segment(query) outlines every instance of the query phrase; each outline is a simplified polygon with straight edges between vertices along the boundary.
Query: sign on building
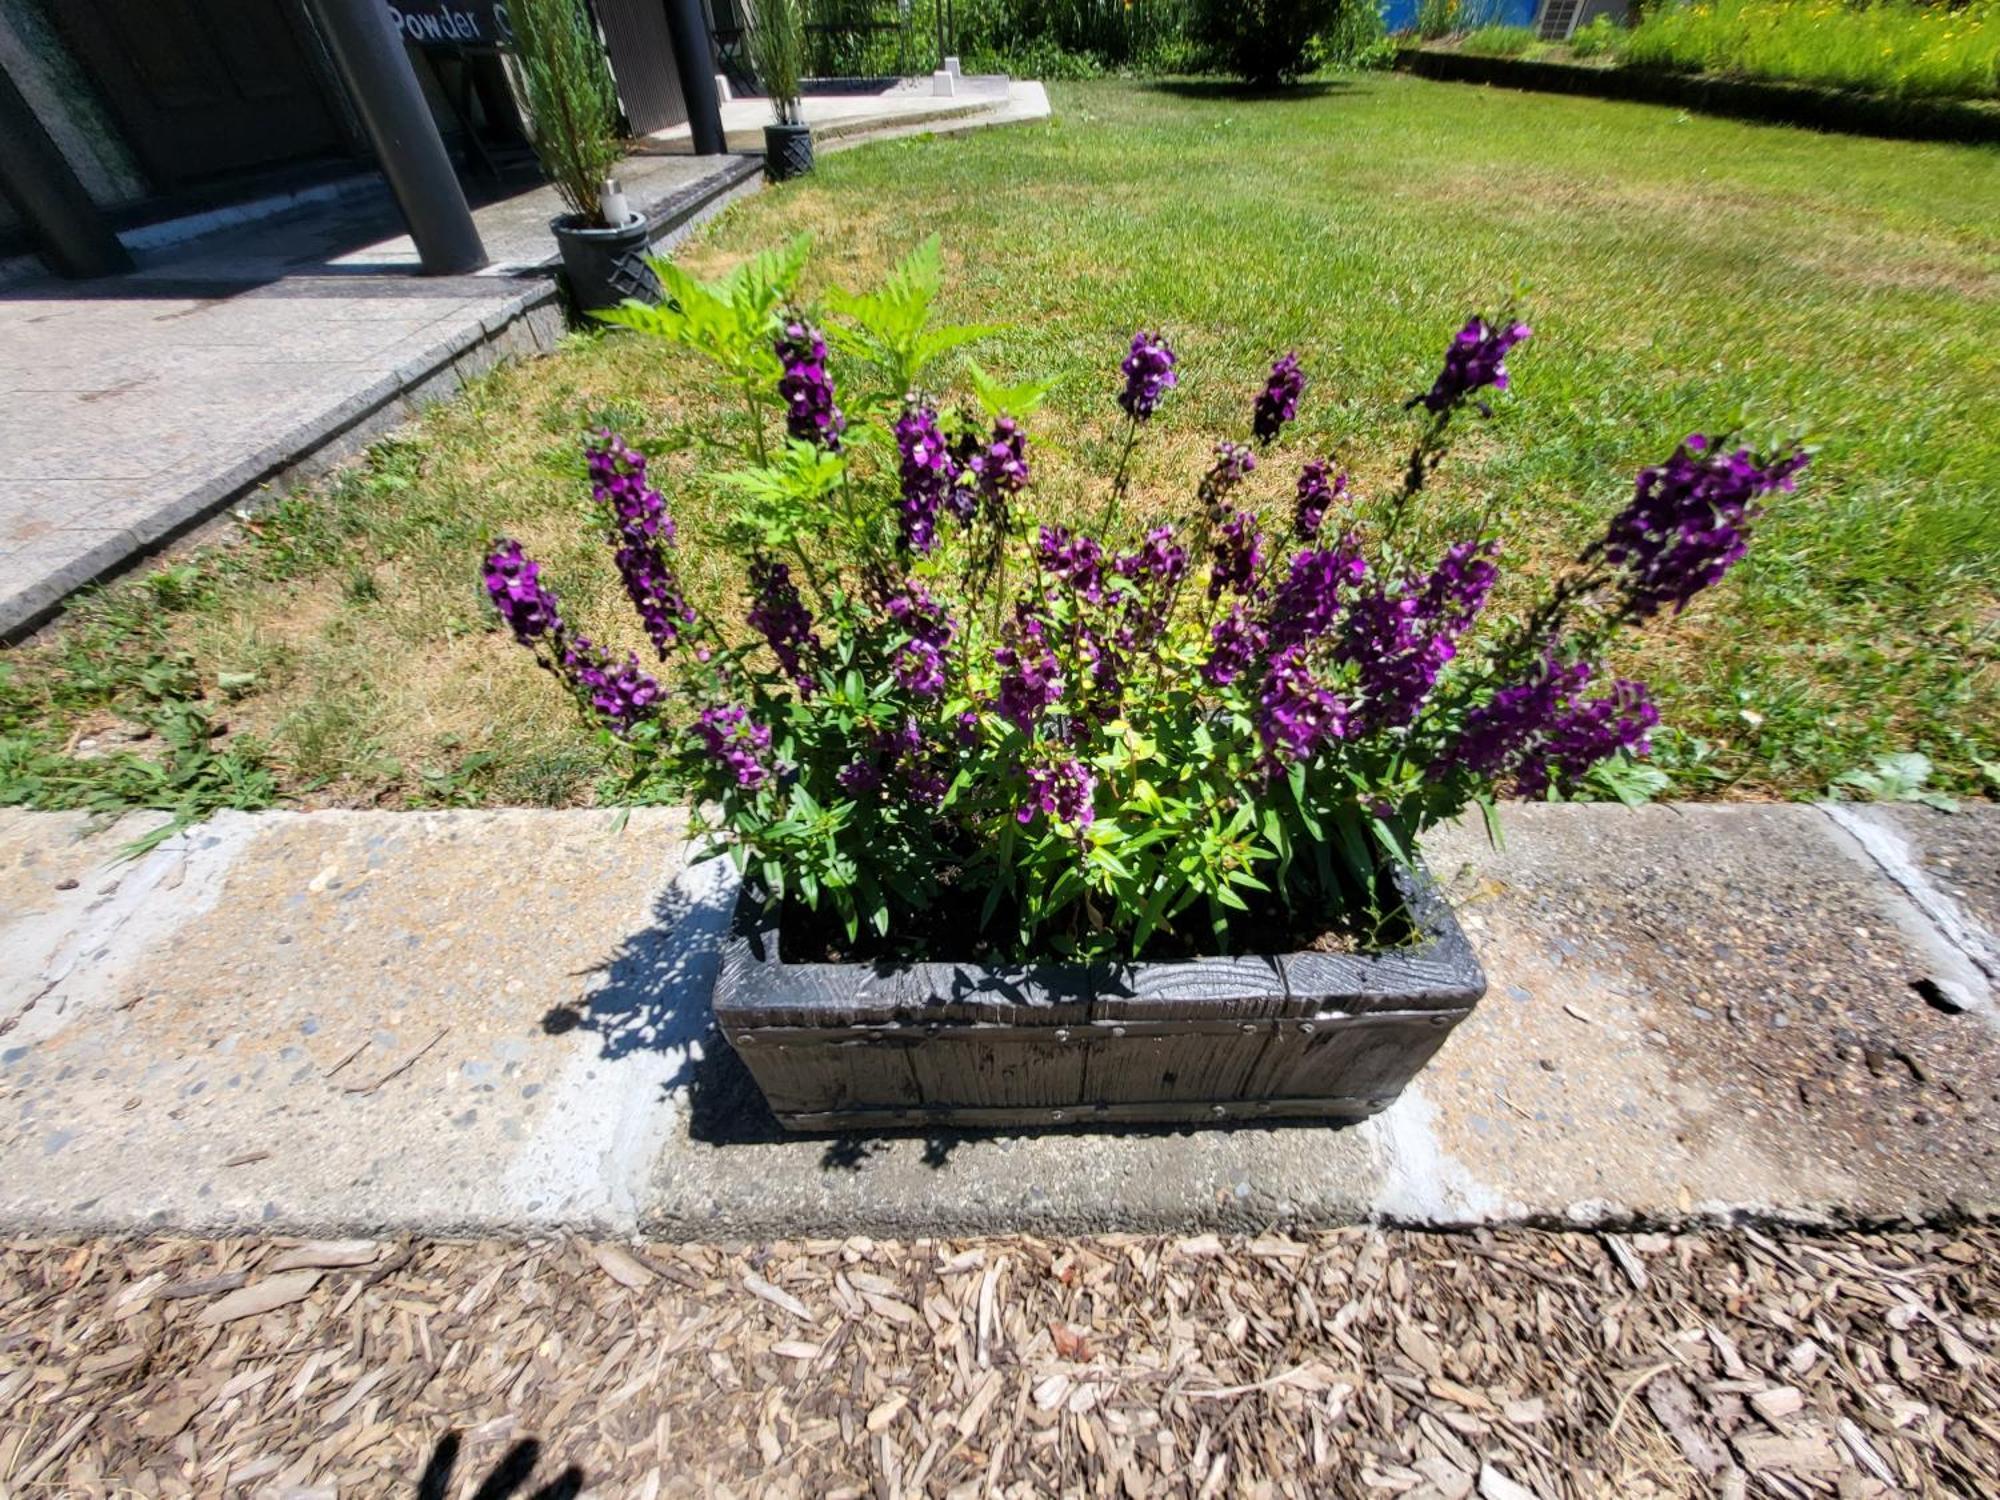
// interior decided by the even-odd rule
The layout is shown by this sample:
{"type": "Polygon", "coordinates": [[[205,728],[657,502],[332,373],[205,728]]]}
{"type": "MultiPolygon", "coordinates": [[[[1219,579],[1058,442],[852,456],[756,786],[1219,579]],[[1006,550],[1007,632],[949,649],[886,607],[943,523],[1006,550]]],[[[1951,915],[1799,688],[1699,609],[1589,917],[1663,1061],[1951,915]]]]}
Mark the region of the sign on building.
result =
{"type": "Polygon", "coordinates": [[[394,28],[409,42],[421,46],[446,47],[511,47],[513,36],[503,0],[401,0],[386,6],[394,28]]]}

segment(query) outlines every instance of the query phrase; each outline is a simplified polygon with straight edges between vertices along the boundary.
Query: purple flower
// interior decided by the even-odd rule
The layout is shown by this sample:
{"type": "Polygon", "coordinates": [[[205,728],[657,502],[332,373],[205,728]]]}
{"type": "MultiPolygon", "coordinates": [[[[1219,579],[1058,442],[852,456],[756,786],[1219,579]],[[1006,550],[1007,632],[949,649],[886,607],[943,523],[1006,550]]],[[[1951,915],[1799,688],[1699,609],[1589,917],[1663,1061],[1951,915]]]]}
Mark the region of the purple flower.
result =
{"type": "Polygon", "coordinates": [[[1220,525],[1228,514],[1227,496],[1256,468],[1256,458],[1248,446],[1226,441],[1217,444],[1215,461],[1199,482],[1197,497],[1211,526],[1220,525]]]}
{"type": "Polygon", "coordinates": [[[682,632],[696,621],[696,613],[682,593],[678,577],[665,560],[658,543],[628,543],[620,547],[614,557],[628,597],[639,616],[646,633],[663,660],[669,648],[679,640],[682,632]]]}
{"type": "Polygon", "coordinates": [[[1150,529],[1135,551],[1117,556],[1111,565],[1115,575],[1129,586],[1118,595],[1122,621],[1118,634],[1119,647],[1129,650],[1149,644],[1164,630],[1176,589],[1187,568],[1186,549],[1174,544],[1171,525],[1150,529]]]}
{"type": "Polygon", "coordinates": [[[946,684],[946,669],[945,658],[938,648],[926,640],[912,639],[898,649],[893,662],[894,675],[900,687],[917,697],[933,697],[942,692],[946,684]]]}
{"type": "Polygon", "coordinates": [[[1004,514],[1008,500],[1028,485],[1031,476],[1027,458],[1025,431],[1014,418],[1003,416],[996,419],[990,439],[971,454],[966,466],[977,479],[980,492],[995,514],[1004,514]]]}
{"type": "Polygon", "coordinates": [[[1307,381],[1295,352],[1289,352],[1273,364],[1265,386],[1253,403],[1253,434],[1259,443],[1268,444],[1279,436],[1284,426],[1295,419],[1299,400],[1307,381]]]}
{"type": "Polygon", "coordinates": [[[1263,560],[1263,536],[1254,513],[1246,510],[1238,510],[1231,513],[1218,529],[1213,539],[1211,573],[1208,588],[1209,599],[1216,600],[1228,592],[1246,596],[1254,591],[1257,571],[1263,560]]]}
{"type": "Polygon", "coordinates": [[[1450,548],[1427,579],[1406,578],[1359,595],[1351,603],[1337,656],[1357,666],[1362,699],[1356,718],[1369,732],[1402,727],[1414,720],[1445,666],[1455,657],[1458,640],[1480,612],[1497,575],[1491,543],[1461,543],[1450,548]]]}
{"type": "Polygon", "coordinates": [[[838,451],[846,420],[834,400],[833,384],[827,366],[827,345],[820,331],[804,320],[789,321],[773,344],[782,369],[777,391],[786,408],[787,432],[793,438],[838,451]]]}
{"type": "MultiPolygon", "coordinates": [[[[1513,320],[1503,330],[1491,326],[1481,317],[1475,316],[1457,333],[1447,351],[1444,366],[1429,392],[1410,398],[1406,408],[1421,404],[1435,416],[1450,412],[1481,388],[1508,389],[1509,377],[1503,361],[1512,348],[1532,335],[1527,324],[1513,320]]],[[[1476,404],[1483,413],[1490,415],[1490,408],[1482,401],[1476,404]]]]}
{"type": "Polygon", "coordinates": [[[1345,703],[1315,679],[1302,646],[1292,646],[1275,654],[1254,715],[1257,731],[1269,756],[1277,763],[1308,760],[1325,741],[1345,735],[1348,713],[1345,703]]]}
{"type": "Polygon", "coordinates": [[[694,728],[708,751],[731,774],[738,788],[749,790],[762,787],[772,780],[773,772],[766,759],[770,745],[770,730],[750,718],[746,709],[734,705],[719,705],[704,708],[694,728]]]}
{"type": "Polygon", "coordinates": [[[1690,435],[1665,464],[1640,471],[1633,500],[1612,522],[1598,549],[1607,561],[1619,568],[1630,615],[1647,618],[1670,604],[1678,614],[1695,594],[1719,581],[1746,551],[1752,526],[1763,511],[1757,500],[1775,490],[1792,491],[1796,473],[1810,461],[1802,448],[1763,458],[1742,447],[1729,454],[1712,453],[1706,435],[1690,435]]]}
{"type": "Polygon", "coordinates": [[[659,695],[658,683],[640,669],[636,657],[628,652],[624,663],[579,634],[562,643],[561,671],[612,731],[623,735],[653,712],[652,706],[659,695]]]}
{"type": "Polygon", "coordinates": [[[1270,641],[1277,650],[1312,641],[1329,631],[1340,611],[1340,588],[1359,584],[1366,575],[1366,564],[1358,549],[1345,541],[1339,548],[1301,550],[1293,555],[1286,580],[1279,587],[1271,608],[1270,641]]]}
{"type": "Polygon", "coordinates": [[[553,590],[539,582],[540,564],[526,557],[519,542],[506,538],[496,542],[485,562],[484,580],[487,593],[503,620],[524,645],[552,631],[559,632],[562,628],[558,599],[553,590]]]}
{"type": "Polygon", "coordinates": [[[812,618],[805,606],[785,564],[761,556],[752,560],[749,581],[754,595],[747,622],[764,636],[785,674],[791,678],[801,694],[810,694],[814,684],[807,658],[817,656],[821,648],[814,631],[812,618]]]}
{"type": "Polygon", "coordinates": [[[956,470],[938,424],[937,412],[927,404],[912,401],[895,424],[894,434],[900,458],[901,501],[898,516],[902,546],[920,554],[928,554],[936,544],[936,516],[955,486],[956,470]]]}
{"type": "Polygon", "coordinates": [[[836,783],[846,792],[856,797],[878,790],[884,781],[881,769],[873,759],[857,758],[840,769],[835,776],[836,783]]]}
{"type": "Polygon", "coordinates": [[[943,507],[960,522],[969,525],[976,519],[979,505],[979,476],[974,472],[972,460],[981,448],[981,439],[977,433],[967,428],[954,435],[947,444],[947,456],[952,479],[943,496],[943,507]]]}
{"type": "Polygon", "coordinates": [[[645,456],[605,428],[584,449],[595,500],[603,507],[609,524],[608,540],[616,547],[615,559],[625,591],[661,659],[697,618],[666,555],[675,542],[676,527],[659,492],[647,483],[645,456]]]}
{"type": "Polygon", "coordinates": [[[1093,798],[1096,780],[1090,769],[1072,758],[1047,767],[1032,767],[1027,770],[1028,798],[1017,810],[1017,821],[1025,826],[1039,813],[1078,830],[1088,827],[1094,818],[1093,798]]]}
{"type": "Polygon", "coordinates": [[[896,648],[892,668],[900,686],[918,697],[933,697],[945,689],[948,666],[946,651],[958,630],[945,607],[933,598],[917,580],[908,580],[902,592],[888,598],[883,607],[893,626],[909,637],[896,648]]]}
{"type": "Polygon", "coordinates": [[[1263,654],[1267,641],[1266,627],[1255,618],[1245,604],[1238,602],[1211,630],[1211,654],[1202,667],[1202,676],[1213,686],[1226,687],[1252,670],[1263,654]]]}
{"type": "Polygon", "coordinates": [[[1348,475],[1343,471],[1328,483],[1329,462],[1322,460],[1311,460],[1303,466],[1297,485],[1297,506],[1295,520],[1295,534],[1299,540],[1309,542],[1316,539],[1323,524],[1327,511],[1344,498],[1348,487],[1348,475]]]}
{"type": "Polygon", "coordinates": [[[1037,555],[1040,566],[1089,603],[1098,604],[1103,602],[1103,554],[1100,544],[1089,535],[1075,534],[1060,526],[1043,526],[1039,533],[1037,555]]]}
{"type": "Polygon", "coordinates": [[[1649,730],[1658,724],[1658,713],[1643,684],[1615,678],[1606,694],[1587,700],[1581,696],[1596,674],[1590,662],[1560,663],[1551,650],[1522,680],[1498,688],[1489,702],[1468,712],[1459,741],[1437,770],[1458,766],[1497,780],[1511,776],[1514,790],[1521,796],[1543,796],[1551,785],[1572,788],[1594,765],[1620,752],[1642,756],[1650,750],[1649,730]]]}
{"type": "Polygon", "coordinates": [[[605,507],[614,531],[635,543],[654,541],[664,546],[673,544],[677,532],[660,492],[648,484],[646,455],[626,444],[619,435],[606,428],[585,444],[585,458],[595,501],[605,507]]]}
{"type": "Polygon", "coordinates": [[[1125,381],[1117,402],[1136,422],[1145,422],[1157,410],[1166,393],[1177,385],[1176,356],[1162,335],[1141,330],[1133,335],[1130,351],[1120,367],[1125,381]]]}
{"type": "Polygon", "coordinates": [[[1003,670],[995,706],[996,711],[1024,733],[1032,733],[1039,716],[1061,699],[1064,689],[1060,664],[1048,647],[1044,623],[1024,607],[1018,609],[1013,629],[1014,643],[994,650],[994,662],[1003,670]]]}

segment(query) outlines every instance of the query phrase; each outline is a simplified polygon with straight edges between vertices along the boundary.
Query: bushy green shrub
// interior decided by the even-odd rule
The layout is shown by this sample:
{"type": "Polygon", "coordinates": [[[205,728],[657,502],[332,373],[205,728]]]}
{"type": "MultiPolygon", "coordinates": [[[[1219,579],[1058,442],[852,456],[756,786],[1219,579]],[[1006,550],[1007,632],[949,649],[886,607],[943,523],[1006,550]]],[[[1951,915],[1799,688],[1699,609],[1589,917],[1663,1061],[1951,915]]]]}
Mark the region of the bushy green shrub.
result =
{"type": "Polygon", "coordinates": [[[1194,39],[1208,50],[1214,67],[1254,85],[1265,86],[1294,80],[1310,71],[1317,60],[1316,44],[1321,34],[1338,22],[1343,0],[1195,0],[1190,29],[1194,39]]]}
{"type": "Polygon", "coordinates": [[[1586,25],[1574,32],[1569,41],[1570,52],[1578,59],[1586,59],[1613,52],[1622,40],[1623,30],[1609,15],[1599,15],[1586,25]]]}
{"type": "Polygon", "coordinates": [[[1622,60],[1628,66],[1740,74],[1908,97],[1993,97],[2000,94],[2000,2],[1978,0],[1959,6],[1909,4],[1904,0],[1844,4],[1834,0],[1701,0],[1694,4],[1665,5],[1648,12],[1626,39],[1622,60]]]}
{"type": "Polygon", "coordinates": [[[1518,57],[1537,47],[1538,39],[1533,29],[1528,26],[1484,25],[1467,34],[1460,43],[1461,50],[1480,55],[1506,57],[1518,57]]]}
{"type": "Polygon", "coordinates": [[[1333,67],[1359,69],[1385,68],[1394,61],[1395,47],[1388,36],[1381,12],[1373,0],[1344,0],[1336,19],[1320,36],[1323,65],[1333,67]]]}
{"type": "Polygon", "coordinates": [[[1013,77],[1050,81],[1078,81],[1102,77],[1106,71],[1105,63],[1094,53],[1069,51],[1051,38],[1044,37],[1001,51],[981,51],[968,54],[961,63],[964,70],[973,74],[1005,73],[1013,77]]]}
{"type": "Polygon", "coordinates": [[[516,55],[530,119],[530,138],[543,170],[568,208],[588,225],[602,226],[599,187],[621,155],[616,95],[603,48],[578,0],[516,0],[510,11],[516,55]]]}

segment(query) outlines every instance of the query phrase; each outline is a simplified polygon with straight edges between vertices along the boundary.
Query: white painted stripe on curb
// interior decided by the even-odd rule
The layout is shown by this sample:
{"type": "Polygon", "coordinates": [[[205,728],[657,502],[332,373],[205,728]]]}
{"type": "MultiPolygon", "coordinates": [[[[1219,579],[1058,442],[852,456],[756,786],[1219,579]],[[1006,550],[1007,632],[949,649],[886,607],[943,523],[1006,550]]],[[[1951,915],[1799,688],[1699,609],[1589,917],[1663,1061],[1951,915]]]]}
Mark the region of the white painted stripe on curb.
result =
{"type": "Polygon", "coordinates": [[[1936,887],[1910,853],[1909,846],[1897,829],[1841,803],[1819,803],[1820,810],[1855,842],[1923,919],[1920,923],[1899,923],[1928,956],[1936,955],[1938,972],[1927,977],[1952,1001],[2000,1026],[2000,1011],[1994,1004],[1994,983],[2000,981],[2000,945],[1946,893],[1936,887]]]}

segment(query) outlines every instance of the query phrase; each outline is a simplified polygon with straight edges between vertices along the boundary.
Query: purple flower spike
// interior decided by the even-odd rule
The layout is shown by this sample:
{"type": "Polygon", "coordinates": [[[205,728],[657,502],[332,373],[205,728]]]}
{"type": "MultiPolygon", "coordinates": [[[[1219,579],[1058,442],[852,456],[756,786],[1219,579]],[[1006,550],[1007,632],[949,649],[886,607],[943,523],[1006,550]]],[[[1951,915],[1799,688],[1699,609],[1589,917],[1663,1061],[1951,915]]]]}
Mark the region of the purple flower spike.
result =
{"type": "Polygon", "coordinates": [[[585,442],[586,463],[595,500],[605,507],[614,530],[634,542],[650,542],[669,547],[675,541],[676,529],[661,494],[647,482],[647,459],[643,453],[627,445],[619,435],[608,429],[600,429],[593,440],[585,442]]]}
{"type": "Polygon", "coordinates": [[[816,658],[822,648],[813,630],[813,620],[791,578],[787,565],[760,556],[751,562],[749,582],[754,595],[747,622],[762,634],[786,673],[802,695],[809,695],[815,685],[808,658],[816,658]]]}
{"type": "Polygon", "coordinates": [[[1246,596],[1255,591],[1257,572],[1263,561],[1263,536],[1253,512],[1239,510],[1231,513],[1218,530],[1213,543],[1213,554],[1208,593],[1210,600],[1220,599],[1225,592],[1246,596]]]}
{"type": "Polygon", "coordinates": [[[1213,686],[1226,687],[1251,671],[1264,652],[1267,642],[1266,629],[1240,601],[1211,629],[1211,654],[1202,667],[1202,676],[1213,686]]]}
{"type": "Polygon", "coordinates": [[[675,542],[676,528],[660,493],[647,482],[646,457],[606,428],[584,447],[595,500],[603,507],[609,526],[608,539],[616,549],[615,559],[626,593],[661,659],[697,618],[666,555],[675,542]]]}
{"type": "MultiPolygon", "coordinates": [[[[1451,411],[1481,389],[1507,390],[1510,379],[1503,360],[1513,348],[1532,335],[1527,324],[1515,320],[1502,329],[1493,328],[1481,317],[1474,317],[1457,333],[1447,351],[1444,366],[1429,392],[1413,397],[1405,406],[1422,405],[1435,416],[1451,411]]],[[[1490,407],[1478,401],[1478,409],[1490,416],[1490,407]]]]}
{"type": "Polygon", "coordinates": [[[1488,703],[1468,713],[1459,743],[1439,769],[1460,766],[1486,778],[1512,777],[1515,791],[1522,796],[1543,796],[1552,784],[1569,790],[1596,764],[1620,752],[1642,756],[1650,751],[1650,732],[1660,718],[1643,683],[1614,679],[1608,694],[1587,700],[1581,696],[1596,674],[1588,662],[1562,664],[1550,651],[1524,679],[1499,688],[1488,703]]]}
{"type": "Polygon", "coordinates": [[[1075,534],[1060,526],[1045,526],[1040,529],[1037,554],[1041,567],[1090,604],[1103,603],[1103,554],[1100,544],[1089,535],[1075,534]]]}
{"type": "Polygon", "coordinates": [[[1094,820],[1093,799],[1096,781],[1094,774],[1082,763],[1072,758],[1048,767],[1033,767],[1028,770],[1029,796],[1017,811],[1017,821],[1025,826],[1039,813],[1081,831],[1094,820]]]}
{"type": "Polygon", "coordinates": [[[1045,624],[1024,605],[1019,607],[1012,629],[1013,643],[994,650],[994,663],[1003,670],[995,706],[996,711],[1023,732],[1032,734],[1039,717],[1062,698],[1064,687],[1060,664],[1047,645],[1045,624]]]}
{"type": "Polygon", "coordinates": [[[783,369],[777,390],[786,407],[787,432],[793,438],[838,451],[846,420],[835,402],[832,380],[827,367],[827,344],[819,330],[801,319],[787,323],[773,347],[783,369]]]}
{"type": "Polygon", "coordinates": [[[660,690],[656,681],[640,670],[636,657],[628,653],[624,663],[579,634],[563,644],[562,671],[612,731],[625,735],[638,723],[651,715],[660,690]]]}
{"type": "Polygon", "coordinates": [[[1295,419],[1298,403],[1307,382],[1296,353],[1288,353],[1273,364],[1264,389],[1260,392],[1253,405],[1253,434],[1259,443],[1268,444],[1277,438],[1285,426],[1295,419]]]}
{"type": "Polygon", "coordinates": [[[1025,431],[1014,418],[1003,416],[996,419],[990,440],[974,451],[968,461],[969,470],[976,476],[980,492],[991,507],[1002,511],[1010,498],[1026,487],[1030,480],[1025,431]]]}
{"type": "Polygon", "coordinates": [[[1162,335],[1141,330],[1133,335],[1130,351],[1121,366],[1125,384],[1118,398],[1119,406],[1136,421],[1145,422],[1157,410],[1166,393],[1177,385],[1177,357],[1162,335]]]}
{"type": "Polygon", "coordinates": [[[739,788],[753,791],[772,780],[773,772],[766,759],[770,744],[770,729],[751,720],[746,710],[733,704],[704,708],[694,728],[710,754],[730,772],[739,788]]]}
{"type": "Polygon", "coordinates": [[[1271,612],[1270,641],[1278,650],[1310,642],[1328,632],[1340,613],[1340,589],[1360,584],[1366,573],[1366,564],[1357,547],[1345,542],[1338,548],[1302,550],[1292,556],[1288,577],[1278,588],[1271,612]]]}
{"type": "Polygon", "coordinates": [[[1369,732],[1403,727],[1415,719],[1442,672],[1456,655],[1458,641],[1483,608],[1497,575],[1492,543],[1461,543],[1450,548],[1427,578],[1410,577],[1369,591],[1352,600],[1337,655],[1357,667],[1362,696],[1356,720],[1369,732]]]}
{"type": "Polygon", "coordinates": [[[895,425],[894,434],[900,458],[901,501],[898,518],[903,548],[926,555],[936,546],[936,518],[954,490],[958,472],[940,430],[936,411],[926,403],[911,401],[895,425]]]}
{"type": "Polygon", "coordinates": [[[1311,542],[1317,538],[1328,511],[1344,499],[1349,483],[1348,475],[1341,471],[1329,484],[1328,475],[1330,464],[1324,460],[1311,460],[1303,466],[1297,485],[1297,505],[1294,531],[1300,541],[1311,542]]]}
{"type": "Polygon", "coordinates": [[[1276,654],[1256,709],[1256,728],[1268,754],[1279,763],[1308,760],[1325,741],[1345,735],[1347,724],[1347,705],[1315,679],[1301,646],[1293,646],[1276,654]]]}
{"type": "Polygon", "coordinates": [[[1614,519],[1600,548],[1606,560],[1621,569],[1629,614],[1645,619],[1670,605],[1679,614],[1695,594],[1719,581],[1747,551],[1750,531],[1762,512],[1758,499],[1773,491],[1790,491],[1810,457],[1801,449],[1762,458],[1743,447],[1728,455],[1713,453],[1707,436],[1692,434],[1666,463],[1640,472],[1633,501],[1614,519]]]}
{"type": "Polygon", "coordinates": [[[497,542],[485,562],[484,579],[489,598],[519,641],[526,645],[553,631],[560,632],[562,625],[556,593],[539,581],[540,564],[526,557],[518,541],[504,539],[497,542]]]}

